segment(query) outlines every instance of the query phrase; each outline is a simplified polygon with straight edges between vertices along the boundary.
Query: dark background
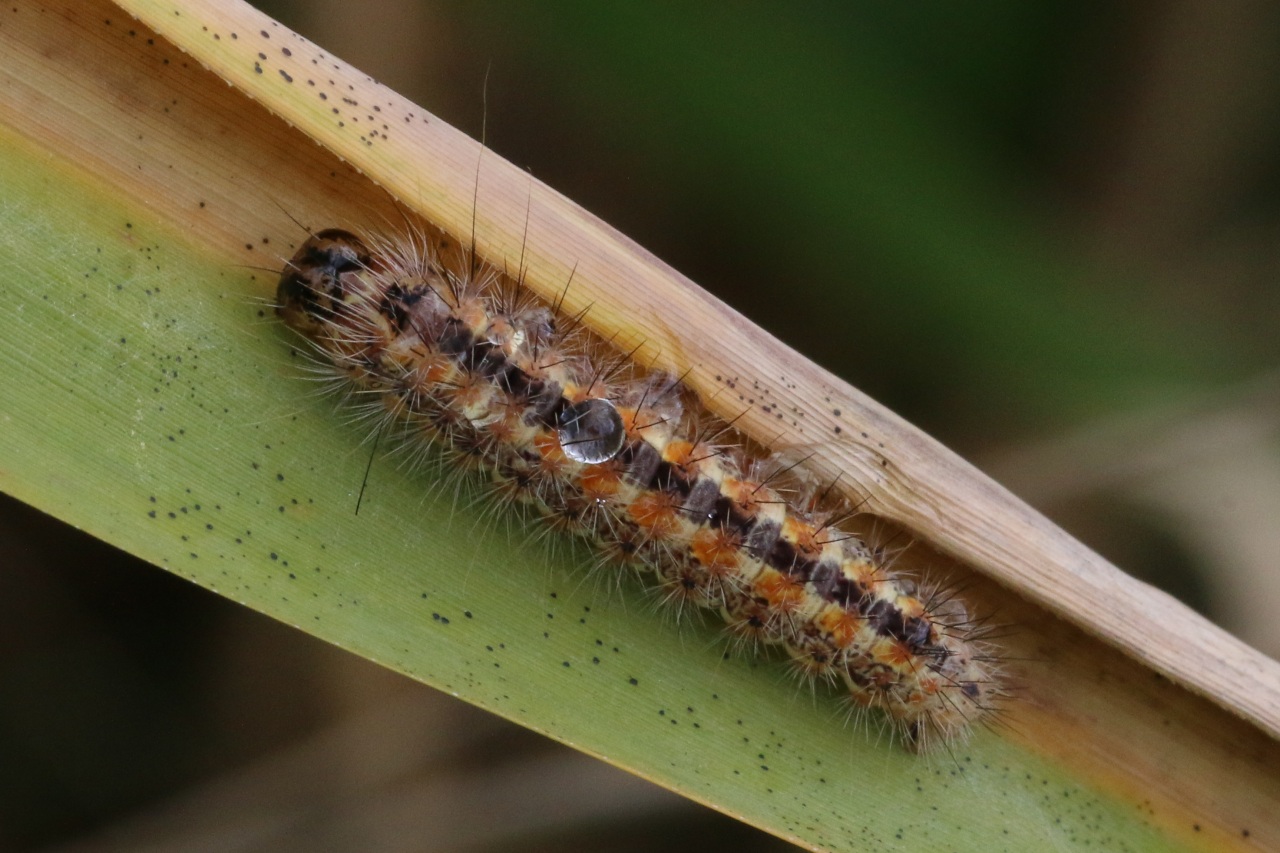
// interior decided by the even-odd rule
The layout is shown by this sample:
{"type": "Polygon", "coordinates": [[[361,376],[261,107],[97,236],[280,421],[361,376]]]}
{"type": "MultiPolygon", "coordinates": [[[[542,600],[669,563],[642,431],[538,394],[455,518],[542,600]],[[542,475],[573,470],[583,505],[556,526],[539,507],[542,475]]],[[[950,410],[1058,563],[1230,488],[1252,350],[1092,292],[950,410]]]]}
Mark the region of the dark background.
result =
{"type": "MultiPolygon", "coordinates": [[[[257,5],[466,131],[492,148],[593,211],[777,335],[967,456],[1126,570],[1164,587],[1270,654],[1279,653],[1280,417],[1280,6],[1267,2],[971,2],[963,4],[540,3],[279,1],[257,5]]],[[[72,847],[136,849],[427,849],[434,838],[452,849],[777,849],[780,844],[184,583],[7,501],[0,515],[0,850],[72,847]],[[454,796],[453,824],[420,819],[421,802],[454,796]]]]}

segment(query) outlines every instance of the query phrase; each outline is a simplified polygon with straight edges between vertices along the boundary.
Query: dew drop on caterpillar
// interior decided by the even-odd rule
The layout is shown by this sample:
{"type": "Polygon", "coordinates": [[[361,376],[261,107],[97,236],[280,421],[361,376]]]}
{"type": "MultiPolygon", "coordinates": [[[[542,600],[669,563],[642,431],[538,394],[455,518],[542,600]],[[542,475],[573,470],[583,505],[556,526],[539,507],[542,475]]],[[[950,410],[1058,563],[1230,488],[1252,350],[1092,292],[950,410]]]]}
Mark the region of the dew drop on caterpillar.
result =
{"type": "Polygon", "coordinates": [[[363,400],[375,399],[383,429],[403,442],[435,444],[450,463],[485,475],[500,500],[532,507],[547,523],[584,539],[596,548],[607,571],[632,566],[649,576],[661,598],[678,607],[693,605],[723,614],[729,633],[744,645],[781,645],[802,678],[842,685],[856,707],[880,710],[908,746],[919,751],[965,739],[975,724],[986,721],[1003,693],[993,651],[961,602],[895,571],[882,551],[851,531],[847,521],[854,513],[833,488],[812,483],[799,465],[735,440],[731,426],[707,412],[680,380],[660,372],[648,372],[533,296],[516,280],[467,252],[443,252],[425,235],[363,237],[333,227],[311,235],[285,267],[277,289],[277,313],[308,342],[309,353],[363,400]]]}

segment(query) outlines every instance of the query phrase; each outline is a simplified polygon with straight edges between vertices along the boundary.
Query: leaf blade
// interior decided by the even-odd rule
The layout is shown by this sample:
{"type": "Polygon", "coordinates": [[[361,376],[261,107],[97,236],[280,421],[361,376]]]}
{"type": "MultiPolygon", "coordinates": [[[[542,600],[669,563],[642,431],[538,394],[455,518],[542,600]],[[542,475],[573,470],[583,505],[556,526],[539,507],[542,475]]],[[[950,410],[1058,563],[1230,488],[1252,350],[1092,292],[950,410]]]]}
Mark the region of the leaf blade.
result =
{"type": "MultiPolygon", "coordinates": [[[[288,363],[286,341],[252,301],[270,294],[271,275],[232,266],[262,261],[262,243],[243,235],[290,233],[265,196],[293,180],[269,175],[314,174],[317,186],[278,196],[294,210],[351,209],[368,221],[385,212],[366,190],[350,209],[336,200],[356,179],[332,166],[291,173],[285,162],[311,153],[302,139],[271,126],[242,106],[169,120],[162,89],[110,119],[112,144],[87,161],[88,142],[54,165],[8,128],[4,162],[23,164],[5,175],[13,227],[7,255],[21,259],[4,279],[8,299],[45,308],[12,312],[3,331],[6,392],[13,438],[4,465],[3,488],[206,586],[737,815],[803,843],[838,849],[868,838],[888,840],[907,825],[906,848],[928,849],[945,836],[956,846],[996,845],[1011,830],[1028,841],[1044,838],[1060,815],[1040,801],[1039,787],[1010,784],[1021,773],[1071,793],[1087,791],[1069,774],[988,735],[958,784],[947,766],[928,766],[840,728],[831,714],[747,663],[722,662],[706,631],[682,638],[645,610],[591,597],[571,570],[574,559],[529,562],[518,538],[479,542],[445,502],[420,508],[423,477],[405,476],[383,461],[374,470],[380,498],[356,519],[350,512],[364,462],[357,431],[342,426],[323,402],[312,400],[288,363]],[[230,124],[228,114],[245,120],[242,149],[200,143],[202,128],[230,124]],[[914,803],[922,774],[938,811],[924,814],[914,803]],[[489,647],[513,651],[513,662],[494,669],[489,647]],[[138,126],[149,128],[148,145],[130,145],[138,126]],[[462,531],[437,540],[438,528],[462,531]],[[76,290],[87,274],[95,287],[76,290]],[[879,778],[868,788],[864,767],[879,778]]],[[[1126,819],[1123,801],[1110,799],[1080,821],[1155,849],[1169,839],[1126,819]]],[[[211,79],[192,70],[179,98],[205,103],[211,79]]],[[[74,130],[88,103],[113,100],[78,88],[65,126],[74,130]]],[[[181,58],[157,50],[133,65],[122,81],[181,58]]],[[[136,37],[115,33],[107,43],[120,57],[136,37]]],[[[87,14],[67,39],[97,32],[87,14]]]]}

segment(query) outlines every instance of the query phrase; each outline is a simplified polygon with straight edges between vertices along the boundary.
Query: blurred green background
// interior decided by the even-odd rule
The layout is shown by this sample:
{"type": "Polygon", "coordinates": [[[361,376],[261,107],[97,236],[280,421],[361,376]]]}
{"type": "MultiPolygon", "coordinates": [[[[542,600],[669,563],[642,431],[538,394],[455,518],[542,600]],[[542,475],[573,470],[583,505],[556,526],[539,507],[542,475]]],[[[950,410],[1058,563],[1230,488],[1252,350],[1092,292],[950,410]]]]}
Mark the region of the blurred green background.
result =
{"type": "MultiPolygon", "coordinates": [[[[766,4],[280,0],[257,5],[470,134],[554,186],[792,345],[955,448],[1123,568],[1171,591],[1273,656],[1280,652],[1280,309],[1280,6],[1265,2],[1035,2],[766,4]]],[[[0,848],[307,849],[429,849],[427,837],[451,837],[449,849],[777,849],[781,844],[504,725],[89,541],[81,542],[28,509],[6,502],[0,519],[0,745],[0,848]],[[457,791],[457,837],[414,824],[415,802],[457,791]],[[568,798],[585,777],[596,797],[568,798]],[[376,831],[351,811],[383,815],[376,831]],[[446,733],[424,746],[423,730],[446,733]]]]}

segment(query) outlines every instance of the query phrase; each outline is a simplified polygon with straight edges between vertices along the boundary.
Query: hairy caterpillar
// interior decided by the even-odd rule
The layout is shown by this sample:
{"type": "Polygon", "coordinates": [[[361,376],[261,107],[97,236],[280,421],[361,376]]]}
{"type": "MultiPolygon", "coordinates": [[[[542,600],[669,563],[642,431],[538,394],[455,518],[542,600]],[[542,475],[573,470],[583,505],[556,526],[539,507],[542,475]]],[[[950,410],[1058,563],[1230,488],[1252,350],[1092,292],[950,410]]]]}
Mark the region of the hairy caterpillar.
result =
{"type": "Polygon", "coordinates": [[[893,571],[883,553],[841,526],[853,513],[833,492],[806,481],[793,462],[734,443],[730,425],[702,411],[695,396],[667,373],[647,373],[529,294],[520,283],[464,251],[457,258],[418,237],[363,239],[341,229],[312,234],[286,266],[277,289],[277,312],[351,395],[366,404],[402,441],[435,443],[457,465],[487,474],[501,501],[531,505],[553,526],[585,538],[600,551],[602,567],[630,565],[654,575],[663,597],[677,605],[691,604],[723,613],[731,634],[749,644],[781,644],[805,678],[843,683],[856,706],[880,709],[914,750],[963,739],[1002,694],[992,657],[962,602],[938,593],[921,593],[916,582],[893,571]]]}

